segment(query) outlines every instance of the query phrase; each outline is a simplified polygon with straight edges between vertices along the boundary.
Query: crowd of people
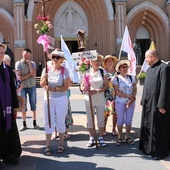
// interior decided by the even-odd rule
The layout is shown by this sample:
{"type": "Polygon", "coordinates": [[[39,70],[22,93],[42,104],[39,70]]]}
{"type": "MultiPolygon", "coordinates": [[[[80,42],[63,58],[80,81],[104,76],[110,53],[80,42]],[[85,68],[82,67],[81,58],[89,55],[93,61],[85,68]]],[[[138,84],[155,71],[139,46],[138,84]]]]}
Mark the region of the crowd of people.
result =
{"type": "MultiPolygon", "coordinates": [[[[118,60],[116,56],[108,55],[104,57],[98,53],[96,58],[90,61],[90,65],[82,76],[82,81],[80,87],[84,94],[84,99],[87,118],[87,127],[89,134],[89,140],[86,147],[92,147],[96,145],[103,147],[107,146],[103,136],[107,136],[107,121],[109,116],[112,115],[112,134],[117,137],[116,146],[121,146],[123,141],[131,145],[135,144],[134,140],[130,135],[133,119],[137,90],[137,81],[136,76],[128,74],[128,70],[131,64],[128,59],[118,60]],[[95,114],[97,119],[98,133],[97,139],[95,128],[95,114]],[[123,136],[123,127],[125,125],[125,133],[123,136]]],[[[5,56],[6,45],[0,43],[0,87],[2,91],[0,95],[0,160],[7,163],[17,164],[17,160],[20,156],[22,151],[21,146],[20,139],[16,123],[16,114],[19,107],[18,94],[25,99],[25,106],[22,113],[23,126],[18,130],[22,131],[27,130],[26,120],[27,104],[27,94],[29,97],[30,108],[33,113],[33,128],[39,130],[42,128],[37,125],[36,118],[36,85],[35,81],[36,71],[36,63],[31,60],[31,50],[27,48],[23,50],[21,60],[15,63],[15,73],[10,66],[10,60],[9,56],[5,56]],[[8,144],[11,140],[13,142],[8,144]]],[[[170,92],[169,88],[170,82],[168,75],[170,72],[170,66],[160,61],[157,50],[148,50],[145,56],[145,60],[150,66],[147,72],[141,101],[142,109],[142,113],[140,134],[139,149],[146,154],[150,155],[157,160],[167,157],[170,151],[170,92]]],[[[40,85],[44,90],[44,111],[46,148],[44,154],[49,157],[52,153],[50,144],[53,132],[55,135],[55,140],[58,136],[59,140],[57,149],[57,153],[63,153],[65,149],[64,144],[64,138],[68,137],[67,130],[73,123],[71,112],[71,108],[69,100],[71,81],[69,74],[69,70],[63,64],[66,59],[64,53],[57,48],[48,55],[50,60],[42,72],[40,81],[40,85]]]]}

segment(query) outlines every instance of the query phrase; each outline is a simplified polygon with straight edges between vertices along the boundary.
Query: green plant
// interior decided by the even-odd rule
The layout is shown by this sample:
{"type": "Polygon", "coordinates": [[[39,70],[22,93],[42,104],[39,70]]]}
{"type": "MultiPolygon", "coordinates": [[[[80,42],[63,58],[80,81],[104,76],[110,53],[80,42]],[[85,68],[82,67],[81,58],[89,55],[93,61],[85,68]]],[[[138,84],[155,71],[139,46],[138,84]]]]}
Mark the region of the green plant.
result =
{"type": "Polygon", "coordinates": [[[137,78],[140,79],[144,79],[146,77],[146,73],[144,72],[140,72],[142,73],[137,74],[137,78]]]}

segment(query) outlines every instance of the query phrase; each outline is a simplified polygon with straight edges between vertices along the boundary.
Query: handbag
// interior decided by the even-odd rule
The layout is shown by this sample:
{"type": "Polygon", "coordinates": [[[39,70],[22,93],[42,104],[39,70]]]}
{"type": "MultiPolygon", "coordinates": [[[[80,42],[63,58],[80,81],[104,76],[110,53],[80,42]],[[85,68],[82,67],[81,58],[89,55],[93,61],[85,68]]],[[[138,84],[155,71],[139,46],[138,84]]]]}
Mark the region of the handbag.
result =
{"type": "Polygon", "coordinates": [[[17,96],[19,105],[18,112],[23,112],[25,108],[25,98],[21,97],[22,96],[17,96]]]}
{"type": "Polygon", "coordinates": [[[108,88],[106,91],[105,89],[105,96],[106,100],[113,101],[114,100],[113,96],[108,88]]]}

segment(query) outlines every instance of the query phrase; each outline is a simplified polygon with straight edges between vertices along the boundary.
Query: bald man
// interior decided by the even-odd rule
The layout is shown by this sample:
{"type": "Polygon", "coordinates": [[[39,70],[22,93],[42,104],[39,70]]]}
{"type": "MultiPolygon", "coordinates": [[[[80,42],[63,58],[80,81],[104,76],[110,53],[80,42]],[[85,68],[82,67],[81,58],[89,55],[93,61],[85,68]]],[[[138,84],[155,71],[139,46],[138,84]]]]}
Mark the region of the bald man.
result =
{"type": "Polygon", "coordinates": [[[164,158],[167,157],[170,151],[170,81],[168,77],[168,73],[170,76],[170,66],[164,63],[162,63],[158,56],[158,52],[155,50],[148,50],[145,54],[145,60],[150,66],[147,71],[144,85],[141,103],[142,107],[142,114],[141,125],[140,136],[139,149],[143,151],[146,154],[151,155],[154,159],[159,160],[164,158]]]}

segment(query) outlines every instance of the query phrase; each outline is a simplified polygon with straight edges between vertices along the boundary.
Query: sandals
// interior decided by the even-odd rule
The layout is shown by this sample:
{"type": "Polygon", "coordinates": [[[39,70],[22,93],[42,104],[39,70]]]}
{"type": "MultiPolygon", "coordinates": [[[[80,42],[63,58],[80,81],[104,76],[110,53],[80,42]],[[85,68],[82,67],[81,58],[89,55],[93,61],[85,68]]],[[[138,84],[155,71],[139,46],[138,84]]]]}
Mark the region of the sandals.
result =
{"type": "Polygon", "coordinates": [[[133,145],[135,144],[134,140],[131,138],[129,137],[124,140],[128,143],[128,144],[133,145]]]}
{"type": "Polygon", "coordinates": [[[118,146],[121,146],[122,144],[122,138],[118,138],[116,142],[117,147],[118,146]]]}
{"type": "Polygon", "coordinates": [[[87,147],[91,147],[95,146],[95,144],[94,140],[89,140],[87,144],[87,147]]]}
{"type": "Polygon", "coordinates": [[[59,136],[56,136],[52,139],[55,140],[59,138],[59,136]]]}
{"type": "Polygon", "coordinates": [[[44,154],[44,155],[49,156],[51,155],[51,148],[50,147],[46,147],[44,154]]]}
{"type": "Polygon", "coordinates": [[[118,134],[119,133],[115,130],[113,131],[112,132],[113,136],[117,136],[118,134]]]}
{"type": "Polygon", "coordinates": [[[65,149],[63,145],[59,145],[57,151],[57,153],[63,153],[65,149]]]}
{"type": "Polygon", "coordinates": [[[97,140],[99,140],[99,142],[100,146],[105,147],[106,145],[106,144],[102,138],[97,140]]]}
{"type": "Polygon", "coordinates": [[[72,137],[71,136],[67,134],[64,134],[64,139],[68,139],[72,137]]]}

